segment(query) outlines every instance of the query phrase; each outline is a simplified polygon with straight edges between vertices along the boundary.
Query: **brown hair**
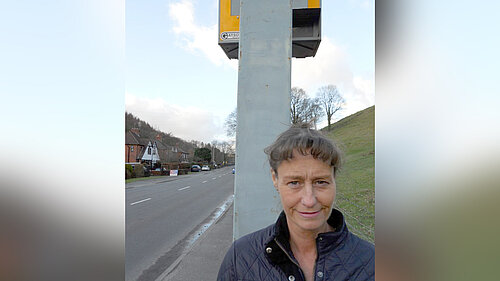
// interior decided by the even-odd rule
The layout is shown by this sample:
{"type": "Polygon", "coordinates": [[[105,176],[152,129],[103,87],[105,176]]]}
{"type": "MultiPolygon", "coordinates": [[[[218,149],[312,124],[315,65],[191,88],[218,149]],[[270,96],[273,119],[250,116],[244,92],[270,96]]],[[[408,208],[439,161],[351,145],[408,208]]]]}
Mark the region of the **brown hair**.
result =
{"type": "Polygon", "coordinates": [[[277,139],[269,146],[264,151],[268,156],[270,166],[277,174],[277,169],[281,162],[293,158],[293,151],[295,150],[304,155],[310,155],[317,159],[321,160],[328,163],[333,167],[334,175],[335,176],[341,165],[341,152],[337,147],[334,142],[326,137],[319,131],[310,128],[310,124],[302,123],[292,125],[291,127],[279,135],[277,139]]]}

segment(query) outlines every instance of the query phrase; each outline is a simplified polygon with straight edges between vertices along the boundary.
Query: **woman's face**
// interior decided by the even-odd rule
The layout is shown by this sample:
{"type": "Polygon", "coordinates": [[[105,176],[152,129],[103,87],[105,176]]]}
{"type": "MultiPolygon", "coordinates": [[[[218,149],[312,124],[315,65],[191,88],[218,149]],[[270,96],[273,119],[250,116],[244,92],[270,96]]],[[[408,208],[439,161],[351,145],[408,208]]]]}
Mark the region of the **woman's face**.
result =
{"type": "Polygon", "coordinates": [[[274,185],[278,190],[285,213],[290,231],[309,232],[317,234],[328,230],[328,226],[326,222],[330,215],[335,197],[336,187],[333,174],[333,168],[327,163],[314,158],[310,155],[304,156],[294,150],[293,158],[282,162],[277,169],[277,174],[271,170],[274,185]]]}

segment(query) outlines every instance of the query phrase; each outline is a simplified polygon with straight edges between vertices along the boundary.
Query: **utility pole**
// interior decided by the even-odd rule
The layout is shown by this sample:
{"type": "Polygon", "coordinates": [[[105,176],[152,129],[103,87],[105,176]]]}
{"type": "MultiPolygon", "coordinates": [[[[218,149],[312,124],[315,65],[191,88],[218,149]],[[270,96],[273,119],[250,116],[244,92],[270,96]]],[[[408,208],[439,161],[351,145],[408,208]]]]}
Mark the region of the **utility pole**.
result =
{"type": "Polygon", "coordinates": [[[275,140],[277,135],[289,127],[290,123],[291,58],[314,57],[321,41],[321,0],[300,0],[280,1],[258,0],[219,0],[219,33],[218,43],[229,59],[239,59],[238,78],[236,163],[233,229],[233,240],[264,227],[274,222],[282,209],[279,196],[273,187],[267,158],[263,150],[275,140]]]}
{"type": "Polygon", "coordinates": [[[290,123],[289,107],[290,103],[292,45],[292,1],[280,1],[258,0],[247,1],[241,0],[240,5],[239,66],[238,76],[237,119],[237,137],[233,237],[235,239],[269,225],[275,221],[281,209],[279,196],[273,187],[267,158],[263,150],[275,140],[278,134],[288,128],[290,123]]]}

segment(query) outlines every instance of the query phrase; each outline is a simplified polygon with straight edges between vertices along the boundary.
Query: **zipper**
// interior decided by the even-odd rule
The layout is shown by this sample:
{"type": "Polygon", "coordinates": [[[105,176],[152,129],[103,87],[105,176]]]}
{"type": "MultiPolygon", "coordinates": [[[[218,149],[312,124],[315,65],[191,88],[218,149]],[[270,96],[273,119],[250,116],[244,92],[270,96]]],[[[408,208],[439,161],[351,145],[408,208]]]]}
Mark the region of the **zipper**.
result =
{"type": "Polygon", "coordinates": [[[301,275],[302,279],[302,280],[306,280],[300,266],[288,253],[284,248],[278,241],[275,237],[274,240],[276,243],[289,259],[289,260],[297,266],[301,275]]]}

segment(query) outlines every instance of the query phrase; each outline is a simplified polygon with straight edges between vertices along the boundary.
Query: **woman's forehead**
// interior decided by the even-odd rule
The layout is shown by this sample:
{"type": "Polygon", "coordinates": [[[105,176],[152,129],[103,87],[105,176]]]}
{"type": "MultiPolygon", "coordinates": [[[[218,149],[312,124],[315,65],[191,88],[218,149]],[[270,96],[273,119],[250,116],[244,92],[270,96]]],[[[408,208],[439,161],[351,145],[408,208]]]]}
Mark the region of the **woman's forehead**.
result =
{"type": "Polygon", "coordinates": [[[281,162],[279,166],[285,162],[290,163],[296,163],[298,164],[308,162],[314,162],[316,161],[324,164],[330,166],[330,165],[328,161],[323,161],[323,160],[319,158],[315,158],[310,152],[310,150],[303,153],[295,149],[292,153],[291,158],[286,159],[281,162]]]}
{"type": "Polygon", "coordinates": [[[330,165],[330,163],[317,159],[310,155],[297,155],[299,156],[282,161],[278,166],[278,172],[286,174],[318,174],[333,173],[333,166],[330,165]]]}

